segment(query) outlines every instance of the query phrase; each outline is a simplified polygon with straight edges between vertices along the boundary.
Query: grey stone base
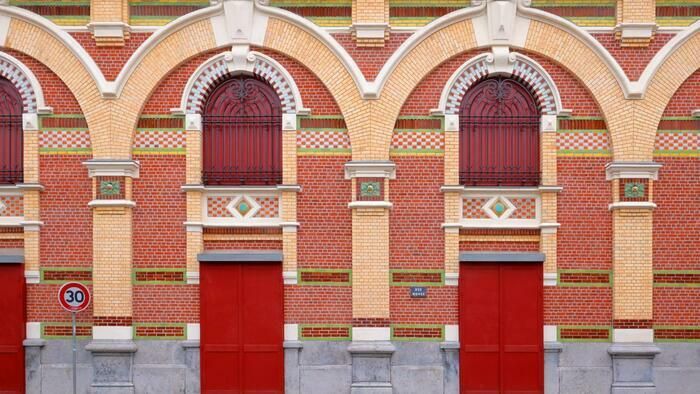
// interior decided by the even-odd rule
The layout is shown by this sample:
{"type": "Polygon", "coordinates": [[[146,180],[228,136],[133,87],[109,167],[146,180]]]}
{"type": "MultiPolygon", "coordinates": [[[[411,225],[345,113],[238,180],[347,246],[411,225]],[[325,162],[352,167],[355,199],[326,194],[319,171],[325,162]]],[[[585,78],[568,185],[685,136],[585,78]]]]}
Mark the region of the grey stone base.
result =
{"type": "MultiPolygon", "coordinates": [[[[545,351],[546,393],[579,394],[624,393],[697,394],[700,390],[700,343],[656,343],[661,352],[653,359],[651,378],[656,387],[650,391],[645,387],[613,386],[614,374],[613,359],[608,352],[610,343],[565,343],[545,351]]],[[[337,394],[366,393],[365,387],[353,386],[353,358],[348,349],[350,342],[305,341],[285,344],[286,394],[337,394]]],[[[389,361],[391,394],[457,394],[459,378],[459,352],[454,344],[442,344],[434,342],[392,342],[395,349],[389,361]]],[[[137,350],[133,355],[133,392],[140,394],[181,394],[199,393],[199,343],[163,340],[159,341],[134,341],[137,350]]],[[[72,357],[70,340],[46,340],[26,344],[26,360],[27,394],[72,394],[72,357]]],[[[84,350],[89,341],[80,341],[78,355],[78,393],[89,394],[95,371],[95,361],[91,352],[84,350]]],[[[116,393],[121,387],[108,388],[100,393],[116,393]]],[[[633,365],[626,376],[639,376],[633,365]]],[[[374,394],[386,387],[366,387],[374,394]]]]}

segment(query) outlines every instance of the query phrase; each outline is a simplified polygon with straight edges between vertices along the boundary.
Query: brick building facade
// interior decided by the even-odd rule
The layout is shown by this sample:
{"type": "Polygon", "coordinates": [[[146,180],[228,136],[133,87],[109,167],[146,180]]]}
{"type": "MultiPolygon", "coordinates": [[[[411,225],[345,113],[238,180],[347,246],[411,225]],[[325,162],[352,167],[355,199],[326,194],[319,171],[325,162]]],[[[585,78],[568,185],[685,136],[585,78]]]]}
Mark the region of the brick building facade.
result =
{"type": "Polygon", "coordinates": [[[78,392],[110,393],[284,392],[289,393],[446,393],[519,390],[553,393],[697,393],[700,387],[700,75],[700,1],[376,0],[66,1],[42,2],[11,0],[0,5],[0,301],[3,318],[0,347],[0,392],[54,393],[71,392],[71,317],[55,300],[61,284],[82,281],[92,291],[92,305],[78,316],[78,392]]]}

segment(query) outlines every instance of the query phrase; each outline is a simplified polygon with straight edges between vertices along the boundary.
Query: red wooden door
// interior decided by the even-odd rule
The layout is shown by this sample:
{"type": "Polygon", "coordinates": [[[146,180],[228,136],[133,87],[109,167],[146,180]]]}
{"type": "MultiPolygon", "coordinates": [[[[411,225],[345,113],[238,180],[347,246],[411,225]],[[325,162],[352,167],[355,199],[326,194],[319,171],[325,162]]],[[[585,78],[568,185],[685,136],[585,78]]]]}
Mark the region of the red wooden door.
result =
{"type": "Polygon", "coordinates": [[[460,277],[460,353],[461,393],[543,393],[543,368],[542,265],[519,263],[462,263],[460,277]]]}
{"type": "Polygon", "coordinates": [[[245,393],[268,394],[284,392],[283,315],[283,289],[281,264],[265,264],[202,263],[200,291],[201,299],[201,373],[203,393],[245,393]]]}
{"type": "Polygon", "coordinates": [[[24,393],[24,352],[22,343],[25,336],[25,285],[22,264],[0,264],[0,388],[0,393],[24,393]]]}

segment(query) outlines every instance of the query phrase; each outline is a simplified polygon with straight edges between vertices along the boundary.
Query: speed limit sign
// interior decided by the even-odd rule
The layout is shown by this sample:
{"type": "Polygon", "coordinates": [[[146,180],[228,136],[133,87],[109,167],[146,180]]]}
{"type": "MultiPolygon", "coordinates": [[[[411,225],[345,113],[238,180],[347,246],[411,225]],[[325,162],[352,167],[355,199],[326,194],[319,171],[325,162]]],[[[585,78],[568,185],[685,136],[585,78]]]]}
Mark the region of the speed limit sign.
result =
{"type": "Polygon", "coordinates": [[[85,309],[89,305],[90,299],[90,294],[88,288],[83,284],[76,282],[70,282],[63,285],[59,290],[58,296],[60,305],[69,312],[79,312],[85,309]]]}

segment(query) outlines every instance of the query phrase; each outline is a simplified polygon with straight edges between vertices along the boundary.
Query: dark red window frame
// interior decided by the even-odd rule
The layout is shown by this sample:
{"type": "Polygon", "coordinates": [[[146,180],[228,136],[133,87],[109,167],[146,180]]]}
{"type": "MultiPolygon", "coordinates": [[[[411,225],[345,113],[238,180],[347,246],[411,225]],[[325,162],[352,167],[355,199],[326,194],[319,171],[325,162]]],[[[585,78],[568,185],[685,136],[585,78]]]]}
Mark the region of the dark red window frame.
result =
{"type": "Polygon", "coordinates": [[[23,132],[22,123],[23,101],[19,92],[13,84],[8,80],[4,78],[0,78],[0,184],[14,184],[23,182],[23,132]]]}
{"type": "Polygon", "coordinates": [[[274,89],[265,82],[254,76],[240,75],[227,80],[214,89],[206,103],[203,116],[203,182],[207,185],[274,185],[282,183],[282,113],[280,100],[274,89]]]}
{"type": "Polygon", "coordinates": [[[501,77],[495,77],[486,79],[474,85],[465,95],[460,109],[460,184],[468,186],[537,186],[540,182],[540,113],[534,98],[530,91],[517,80],[501,77]]]}

